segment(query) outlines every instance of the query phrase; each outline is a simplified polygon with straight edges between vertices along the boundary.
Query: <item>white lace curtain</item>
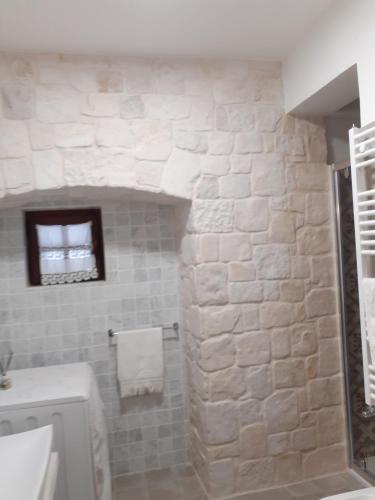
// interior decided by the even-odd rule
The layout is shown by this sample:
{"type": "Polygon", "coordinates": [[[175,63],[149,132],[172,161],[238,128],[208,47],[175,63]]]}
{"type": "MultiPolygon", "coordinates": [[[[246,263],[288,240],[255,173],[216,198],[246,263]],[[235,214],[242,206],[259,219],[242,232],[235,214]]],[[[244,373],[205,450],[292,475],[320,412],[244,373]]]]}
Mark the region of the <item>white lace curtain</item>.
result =
{"type": "Polygon", "coordinates": [[[36,225],[38,239],[41,280],[43,285],[81,281],[86,281],[97,277],[96,259],[93,253],[91,221],[86,223],[69,225],[36,225]]]}

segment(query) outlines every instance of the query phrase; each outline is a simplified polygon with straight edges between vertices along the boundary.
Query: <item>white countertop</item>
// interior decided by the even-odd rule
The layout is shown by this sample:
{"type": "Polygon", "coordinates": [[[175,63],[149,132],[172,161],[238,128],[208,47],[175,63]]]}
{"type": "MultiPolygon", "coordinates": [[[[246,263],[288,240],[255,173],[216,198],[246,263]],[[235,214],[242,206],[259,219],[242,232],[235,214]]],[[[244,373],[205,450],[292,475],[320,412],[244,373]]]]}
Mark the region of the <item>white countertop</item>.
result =
{"type": "Polygon", "coordinates": [[[9,390],[0,390],[0,412],[11,409],[41,406],[88,400],[90,395],[91,376],[92,372],[90,366],[86,363],[75,363],[71,364],[53,366],[10,371],[7,375],[11,378],[12,386],[9,390]]]}
{"type": "Polygon", "coordinates": [[[51,453],[53,432],[52,425],[29,431],[0,438],[0,498],[4,500],[39,500],[42,495],[51,453]]]}

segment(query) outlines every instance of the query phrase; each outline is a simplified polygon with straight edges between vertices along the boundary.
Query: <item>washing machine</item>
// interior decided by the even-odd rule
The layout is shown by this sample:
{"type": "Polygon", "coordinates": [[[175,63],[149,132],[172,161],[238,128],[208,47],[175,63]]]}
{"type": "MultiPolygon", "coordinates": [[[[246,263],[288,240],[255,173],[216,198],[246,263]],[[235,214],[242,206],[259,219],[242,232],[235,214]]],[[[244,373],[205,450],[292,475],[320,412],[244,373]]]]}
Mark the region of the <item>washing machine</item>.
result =
{"type": "Polygon", "coordinates": [[[53,450],[59,453],[59,467],[56,488],[56,500],[111,500],[111,481],[108,450],[108,442],[102,404],[94,375],[90,366],[86,363],[71,364],[10,371],[9,375],[13,386],[7,390],[0,390],[0,435],[7,435],[24,431],[47,425],[53,423],[54,437],[53,450]]]}

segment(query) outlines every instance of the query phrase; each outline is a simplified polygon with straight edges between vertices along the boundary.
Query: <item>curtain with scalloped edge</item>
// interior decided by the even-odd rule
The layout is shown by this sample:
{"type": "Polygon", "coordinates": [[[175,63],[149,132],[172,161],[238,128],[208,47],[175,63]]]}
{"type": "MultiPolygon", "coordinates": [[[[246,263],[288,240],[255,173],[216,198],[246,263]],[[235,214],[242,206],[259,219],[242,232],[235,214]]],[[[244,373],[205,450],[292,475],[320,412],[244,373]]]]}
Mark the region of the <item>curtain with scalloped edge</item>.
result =
{"type": "Polygon", "coordinates": [[[38,239],[39,253],[39,260],[42,285],[60,284],[86,281],[98,278],[98,273],[95,256],[93,253],[92,232],[92,222],[68,225],[36,225],[38,239]]]}

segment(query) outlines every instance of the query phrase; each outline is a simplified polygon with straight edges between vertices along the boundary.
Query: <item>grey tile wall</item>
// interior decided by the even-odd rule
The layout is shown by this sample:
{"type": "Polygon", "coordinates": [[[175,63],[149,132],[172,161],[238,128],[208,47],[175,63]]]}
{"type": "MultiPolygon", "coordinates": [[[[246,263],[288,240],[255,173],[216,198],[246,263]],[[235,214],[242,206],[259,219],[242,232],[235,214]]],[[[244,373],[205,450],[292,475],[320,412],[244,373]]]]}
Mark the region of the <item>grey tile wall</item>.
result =
{"type": "MultiPolygon", "coordinates": [[[[46,287],[29,287],[27,283],[23,223],[23,209],[14,209],[0,212],[0,353],[10,342],[15,353],[13,369],[82,361],[88,361],[94,369],[104,403],[109,430],[112,470],[114,474],[142,471],[186,462],[187,456],[186,446],[182,347],[180,341],[170,340],[164,342],[166,373],[165,391],[161,397],[146,397],[120,401],[117,390],[115,368],[116,346],[111,346],[106,332],[109,328],[125,329],[159,325],[169,325],[178,320],[178,297],[174,207],[137,203],[117,203],[103,202],[102,207],[106,268],[106,281],[46,287]]],[[[37,206],[46,208],[68,205],[55,200],[37,206]]],[[[93,206],[93,203],[72,203],[68,206],[93,206]]]]}

